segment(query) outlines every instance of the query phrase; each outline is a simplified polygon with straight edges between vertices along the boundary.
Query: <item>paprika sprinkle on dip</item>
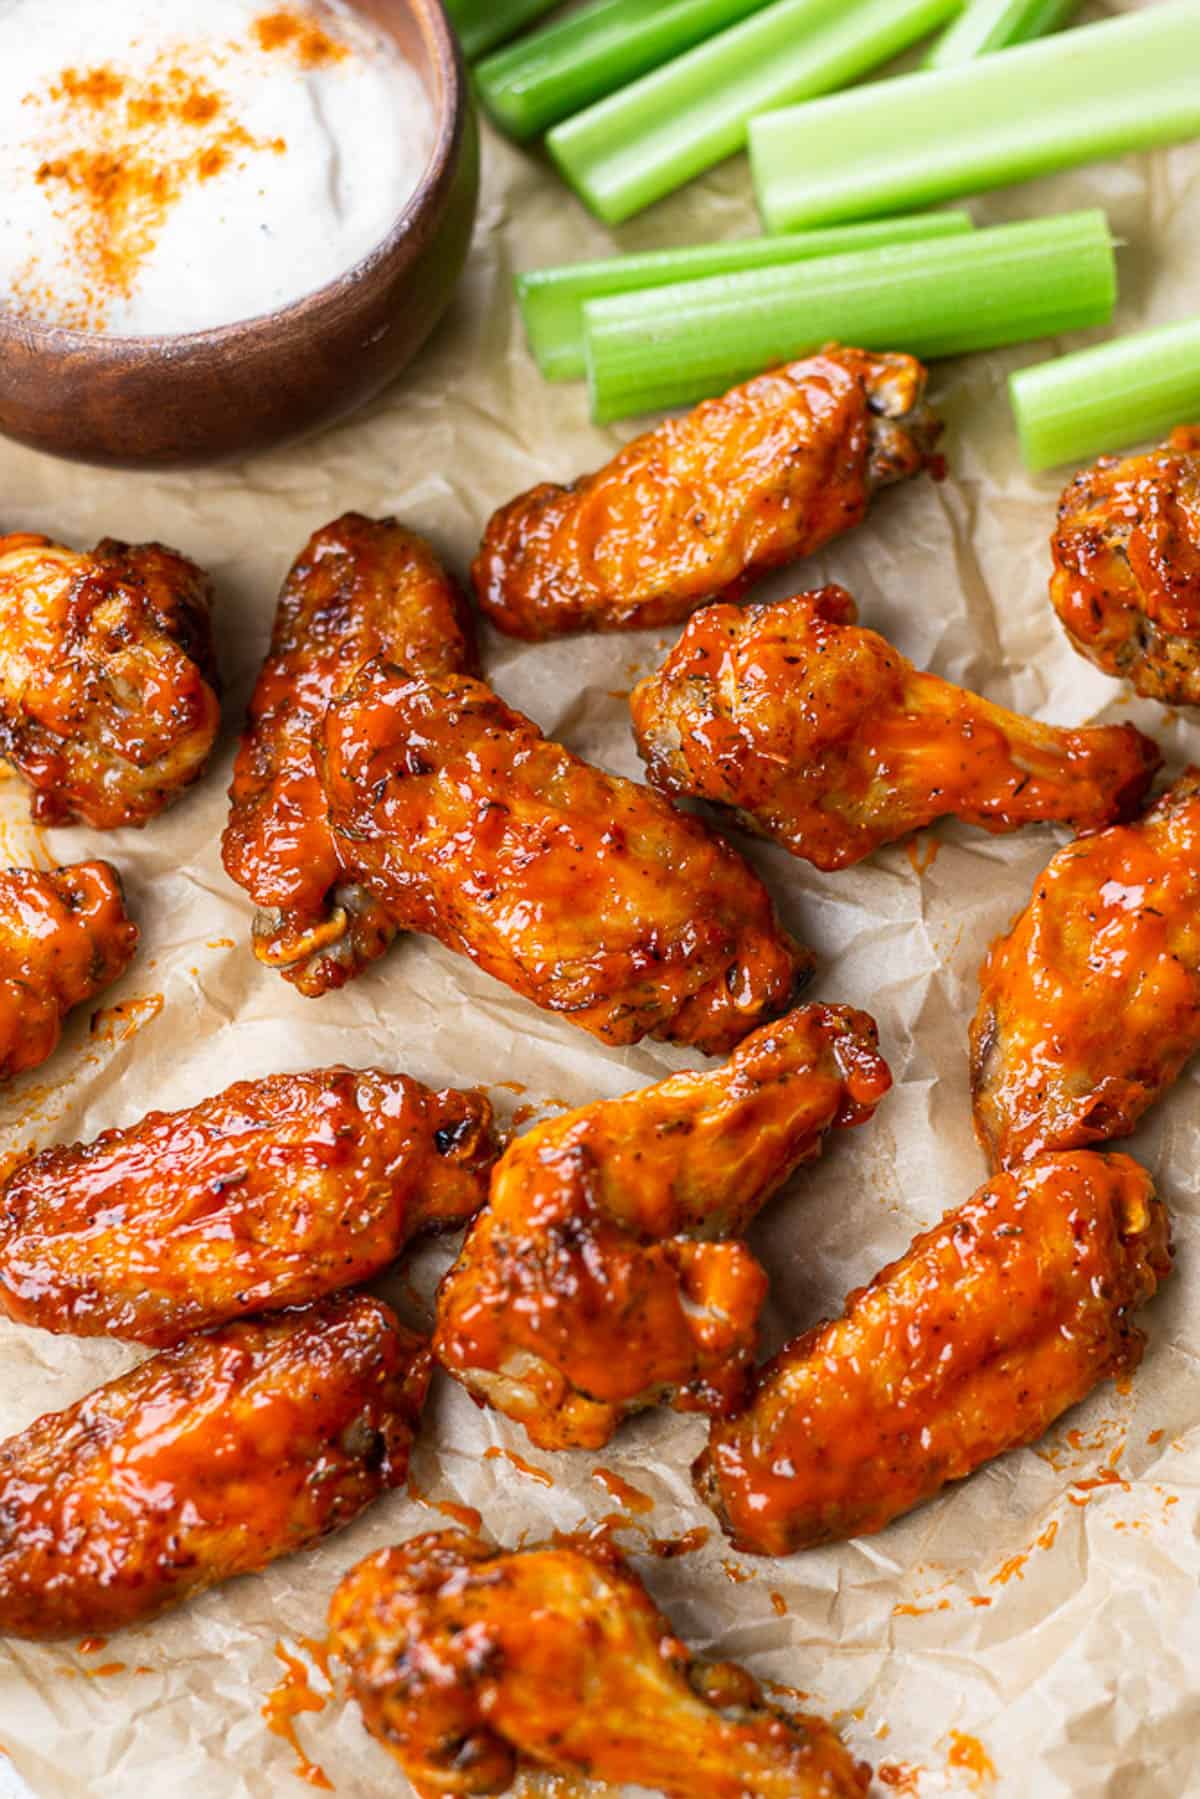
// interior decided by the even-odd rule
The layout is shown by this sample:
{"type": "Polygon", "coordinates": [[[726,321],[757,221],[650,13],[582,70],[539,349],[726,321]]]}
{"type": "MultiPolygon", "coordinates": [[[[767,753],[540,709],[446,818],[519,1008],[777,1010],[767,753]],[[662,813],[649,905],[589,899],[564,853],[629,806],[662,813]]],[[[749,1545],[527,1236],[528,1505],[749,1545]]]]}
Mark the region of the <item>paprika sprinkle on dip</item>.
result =
{"type": "Polygon", "coordinates": [[[396,48],[337,0],[316,0],[272,8],[257,0],[210,0],[200,12],[187,0],[15,0],[0,10],[0,159],[7,173],[0,205],[0,305],[48,322],[111,334],[174,334],[211,328],[275,310],[332,281],[376,247],[418,184],[431,152],[435,125],[425,88],[396,48]]]}

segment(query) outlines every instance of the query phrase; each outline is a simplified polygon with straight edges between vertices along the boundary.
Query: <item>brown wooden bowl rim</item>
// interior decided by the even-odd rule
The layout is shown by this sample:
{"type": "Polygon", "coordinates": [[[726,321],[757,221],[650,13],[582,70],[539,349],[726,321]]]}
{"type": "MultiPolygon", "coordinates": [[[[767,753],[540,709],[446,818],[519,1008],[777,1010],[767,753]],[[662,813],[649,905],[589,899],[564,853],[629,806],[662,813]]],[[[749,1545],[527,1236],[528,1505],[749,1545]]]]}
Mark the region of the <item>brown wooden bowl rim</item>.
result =
{"type": "MultiPolygon", "coordinates": [[[[327,312],[340,313],[347,298],[371,275],[409,248],[414,233],[438,206],[461,143],[469,101],[466,72],[459,43],[440,0],[400,0],[411,10],[417,25],[429,39],[442,84],[442,99],[433,98],[439,114],[437,138],[419,182],[385,237],[341,275],[282,307],[204,330],[169,334],[125,334],[89,331],[53,323],[11,311],[0,305],[0,344],[17,338],[31,352],[53,358],[69,353],[123,360],[155,350],[168,351],[172,357],[229,346],[261,333],[268,324],[277,332],[316,322],[327,312]]],[[[357,0],[347,1],[357,11],[357,0]]]]}

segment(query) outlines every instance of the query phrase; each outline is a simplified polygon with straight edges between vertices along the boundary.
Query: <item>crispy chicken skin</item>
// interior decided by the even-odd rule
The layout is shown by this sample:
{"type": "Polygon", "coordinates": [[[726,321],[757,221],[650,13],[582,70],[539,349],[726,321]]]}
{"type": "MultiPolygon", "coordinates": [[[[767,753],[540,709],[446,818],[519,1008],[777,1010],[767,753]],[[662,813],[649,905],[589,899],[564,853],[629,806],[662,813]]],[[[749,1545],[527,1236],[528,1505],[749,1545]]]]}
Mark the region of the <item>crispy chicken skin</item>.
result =
{"type": "Polygon", "coordinates": [[[629,1044],[648,1034],[723,1054],[756,1026],[785,1010],[813,963],[780,929],[764,885],[741,857],[705,826],[645,787],[595,769],[550,740],[482,683],[466,676],[414,677],[377,659],[330,708],[316,747],[340,858],[354,867],[398,928],[432,935],[537,1004],[611,1044],[629,1044]]]}
{"type": "Polygon", "coordinates": [[[1047,819],[1092,831],[1136,812],[1162,760],[1158,747],[1130,725],[1064,730],[1034,722],[915,668],[878,634],[857,626],[854,600],[835,586],[756,608],[713,605],[692,619],[661,670],[635,688],[631,701],[635,732],[652,783],[670,793],[696,795],[733,809],[742,823],[824,870],[842,869],[948,813],[998,834],[1047,819]]]}
{"type": "Polygon", "coordinates": [[[264,1310],[302,1305],[381,1273],[419,1231],[458,1227],[482,1205],[495,1149],[489,1103],[481,1093],[434,1092],[403,1075],[334,1068],[243,1082],[183,1112],[151,1114],[132,1128],[106,1132],[94,1142],[45,1150],[19,1163],[0,1191],[0,1308],[20,1323],[83,1336],[106,1334],[161,1346],[190,1332],[264,1310]]]}
{"type": "Polygon", "coordinates": [[[398,1761],[420,1798],[503,1794],[523,1772],[550,1772],[655,1790],[671,1799],[865,1799],[871,1770],[855,1761],[831,1726],[811,1715],[786,1716],[768,1707],[755,1681],[736,1664],[701,1664],[678,1638],[620,1555],[612,1546],[571,1539],[506,1555],[460,1533],[445,1530],[376,1552],[353,1568],[333,1595],[329,1647],[348,1667],[350,1684],[368,1729],[398,1761]]]}
{"type": "Polygon", "coordinates": [[[99,829],[144,825],[200,775],[212,749],[220,721],[219,684],[212,646],[210,582],[196,564],[159,544],[129,545],[105,538],[90,553],[74,552],[41,535],[22,533],[0,536],[0,752],[33,787],[32,816],[44,826],[82,822],[99,829]]]}
{"type": "Polygon", "coordinates": [[[369,658],[380,652],[416,673],[474,669],[473,629],[464,600],[427,545],[392,519],[372,519],[352,511],[313,534],[283,583],[267,656],[251,699],[230,790],[231,809],[221,848],[226,871],[258,906],[253,935],[255,954],[311,998],[343,985],[386,950],[395,930],[386,912],[341,865],[327,818],[325,799],[313,764],[312,737],[330,702],[369,658]]]}
{"type": "Polygon", "coordinates": [[[510,635],[535,640],[573,633],[671,625],[714,598],[737,599],[762,574],[814,552],[864,519],[875,490],[909,478],[927,466],[941,426],[924,407],[925,369],[907,355],[878,355],[838,346],[762,375],[634,440],[602,469],[565,487],[546,482],[513,500],[492,517],[472,572],[477,599],[490,620],[510,635]]]}
{"type": "Polygon", "coordinates": [[[41,1065],[57,1048],[66,1014],[77,1005],[90,1000],[121,975],[132,960],[138,940],[137,928],[127,915],[119,876],[107,862],[93,860],[45,872],[17,867],[0,871],[0,1081],[41,1065]]]}
{"type": "Polygon", "coordinates": [[[432,1365],[425,1346],[377,1300],[355,1295],[263,1322],[239,1322],[191,1338],[94,1391],[66,1411],[46,1415],[0,1447],[0,1634],[43,1639],[103,1633],[146,1620],[226,1578],[256,1570],[350,1522],[376,1497],[403,1484],[432,1365]]]}
{"type": "Polygon", "coordinates": [[[778,1557],[823,1542],[874,1532],[995,1457],[1039,1438],[1057,1418],[1105,1379],[1129,1374],[1139,1363],[1145,1340],[1128,1315],[1152,1295],[1171,1267],[1168,1218],[1145,1172],[1127,1156],[1081,1151],[1042,1157],[1016,1172],[997,1175],[962,1206],[915,1240],[906,1255],[849,1297],[841,1317],[794,1340],[763,1369],[753,1401],[739,1418],[716,1422],[695,1470],[698,1489],[739,1549],[778,1557]]]}
{"type": "Polygon", "coordinates": [[[1063,848],[1039,876],[1030,904],[992,948],[980,973],[981,997],[971,1029],[971,1073],[977,1133],[994,1166],[1014,1167],[1043,1152],[1102,1143],[1130,1134],[1145,1111],[1169,1088],[1200,1043],[1200,769],[1191,768],[1138,821],[1063,848]]]}
{"type": "Polygon", "coordinates": [[[1129,680],[1138,693],[1171,704],[1200,704],[1200,428],[1181,427],[1157,451],[1127,458],[1105,457],[1075,478],[1063,494],[1052,544],[1051,600],[1075,648],[1107,673],[1129,680]]]}
{"type": "Polygon", "coordinates": [[[522,1423],[541,1448],[600,1447],[611,1438],[624,1416],[665,1399],[680,1410],[728,1411],[743,1394],[755,1348],[766,1276],[739,1237],[762,1206],[800,1164],[818,1157],[827,1131],[868,1121],[892,1081],[869,1016],[844,1008],[811,1005],[753,1034],[721,1069],[676,1076],[616,1100],[600,1102],[539,1125],[511,1145],[494,1171],[490,1197],[439,1292],[434,1354],[475,1395],[522,1423]]]}

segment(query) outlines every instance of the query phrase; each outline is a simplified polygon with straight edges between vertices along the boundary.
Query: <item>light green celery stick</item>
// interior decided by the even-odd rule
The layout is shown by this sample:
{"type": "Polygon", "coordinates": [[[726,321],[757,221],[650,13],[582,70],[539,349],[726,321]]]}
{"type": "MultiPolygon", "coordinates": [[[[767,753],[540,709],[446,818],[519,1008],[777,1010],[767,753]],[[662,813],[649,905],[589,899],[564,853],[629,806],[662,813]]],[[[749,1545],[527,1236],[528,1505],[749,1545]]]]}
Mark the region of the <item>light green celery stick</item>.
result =
{"type": "Polygon", "coordinates": [[[870,349],[906,351],[926,359],[999,346],[1108,322],[1116,296],[1115,257],[1105,214],[1089,211],[783,267],[774,267],[585,303],[585,337],[593,415],[599,422],[696,402],[833,339],[870,349]]]}
{"type": "Polygon", "coordinates": [[[486,58],[475,70],[479,94],[488,111],[510,136],[524,141],[765,6],[768,0],[592,0],[590,4],[486,58]]]}
{"type": "Polygon", "coordinates": [[[552,10],[559,0],[444,0],[446,12],[459,37],[464,56],[472,61],[527,27],[552,10]]]}
{"type": "Polygon", "coordinates": [[[936,41],[924,59],[923,66],[931,69],[952,67],[1005,48],[1044,36],[1065,23],[1079,8],[1080,0],[967,0],[965,10],[936,41]]]}
{"type": "Polygon", "coordinates": [[[958,67],[907,75],[755,118],[750,133],[751,158],[762,214],[771,230],[799,229],[920,207],[1125,152],[1200,134],[1200,0],[1162,0],[1153,7],[986,56],[958,67]]]}
{"type": "Polygon", "coordinates": [[[516,288],[530,347],[544,376],[552,381],[582,378],[586,372],[583,307],[588,300],[668,286],[690,280],[847,253],[890,244],[963,234],[972,229],[970,214],[962,210],[919,214],[788,236],[767,237],[640,253],[603,260],[531,271],[516,277],[516,288]]]}
{"type": "Polygon", "coordinates": [[[607,223],[622,221],[744,147],[749,119],[764,109],[843,86],[939,27],[959,11],[963,0],[777,0],[770,6],[554,128],[546,139],[551,155],[587,204],[607,223]]]}
{"type": "Polygon", "coordinates": [[[1019,371],[1010,378],[1010,390],[1024,460],[1031,470],[1041,470],[1163,437],[1176,425],[1200,423],[1200,317],[1117,339],[1089,349],[1019,371]]]}

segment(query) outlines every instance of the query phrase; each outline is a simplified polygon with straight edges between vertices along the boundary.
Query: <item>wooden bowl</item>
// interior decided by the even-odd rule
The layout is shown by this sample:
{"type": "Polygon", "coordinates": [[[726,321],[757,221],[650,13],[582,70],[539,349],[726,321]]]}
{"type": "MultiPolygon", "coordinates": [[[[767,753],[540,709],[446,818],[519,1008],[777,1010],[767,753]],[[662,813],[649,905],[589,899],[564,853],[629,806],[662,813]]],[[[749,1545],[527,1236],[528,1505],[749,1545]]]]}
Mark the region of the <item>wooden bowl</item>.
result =
{"type": "Polygon", "coordinates": [[[171,336],[116,337],[50,325],[0,309],[0,432],[36,448],[73,459],[129,466],[161,466],[217,460],[251,452],[347,415],[391,381],[418,351],[448,304],[468,252],[478,200],[478,132],[471,93],[456,40],[439,0],[351,0],[356,9],[397,41],[428,87],[438,124],[435,147],[424,177],[378,248],[335,281],[281,310],[208,331],[171,336]]]}

